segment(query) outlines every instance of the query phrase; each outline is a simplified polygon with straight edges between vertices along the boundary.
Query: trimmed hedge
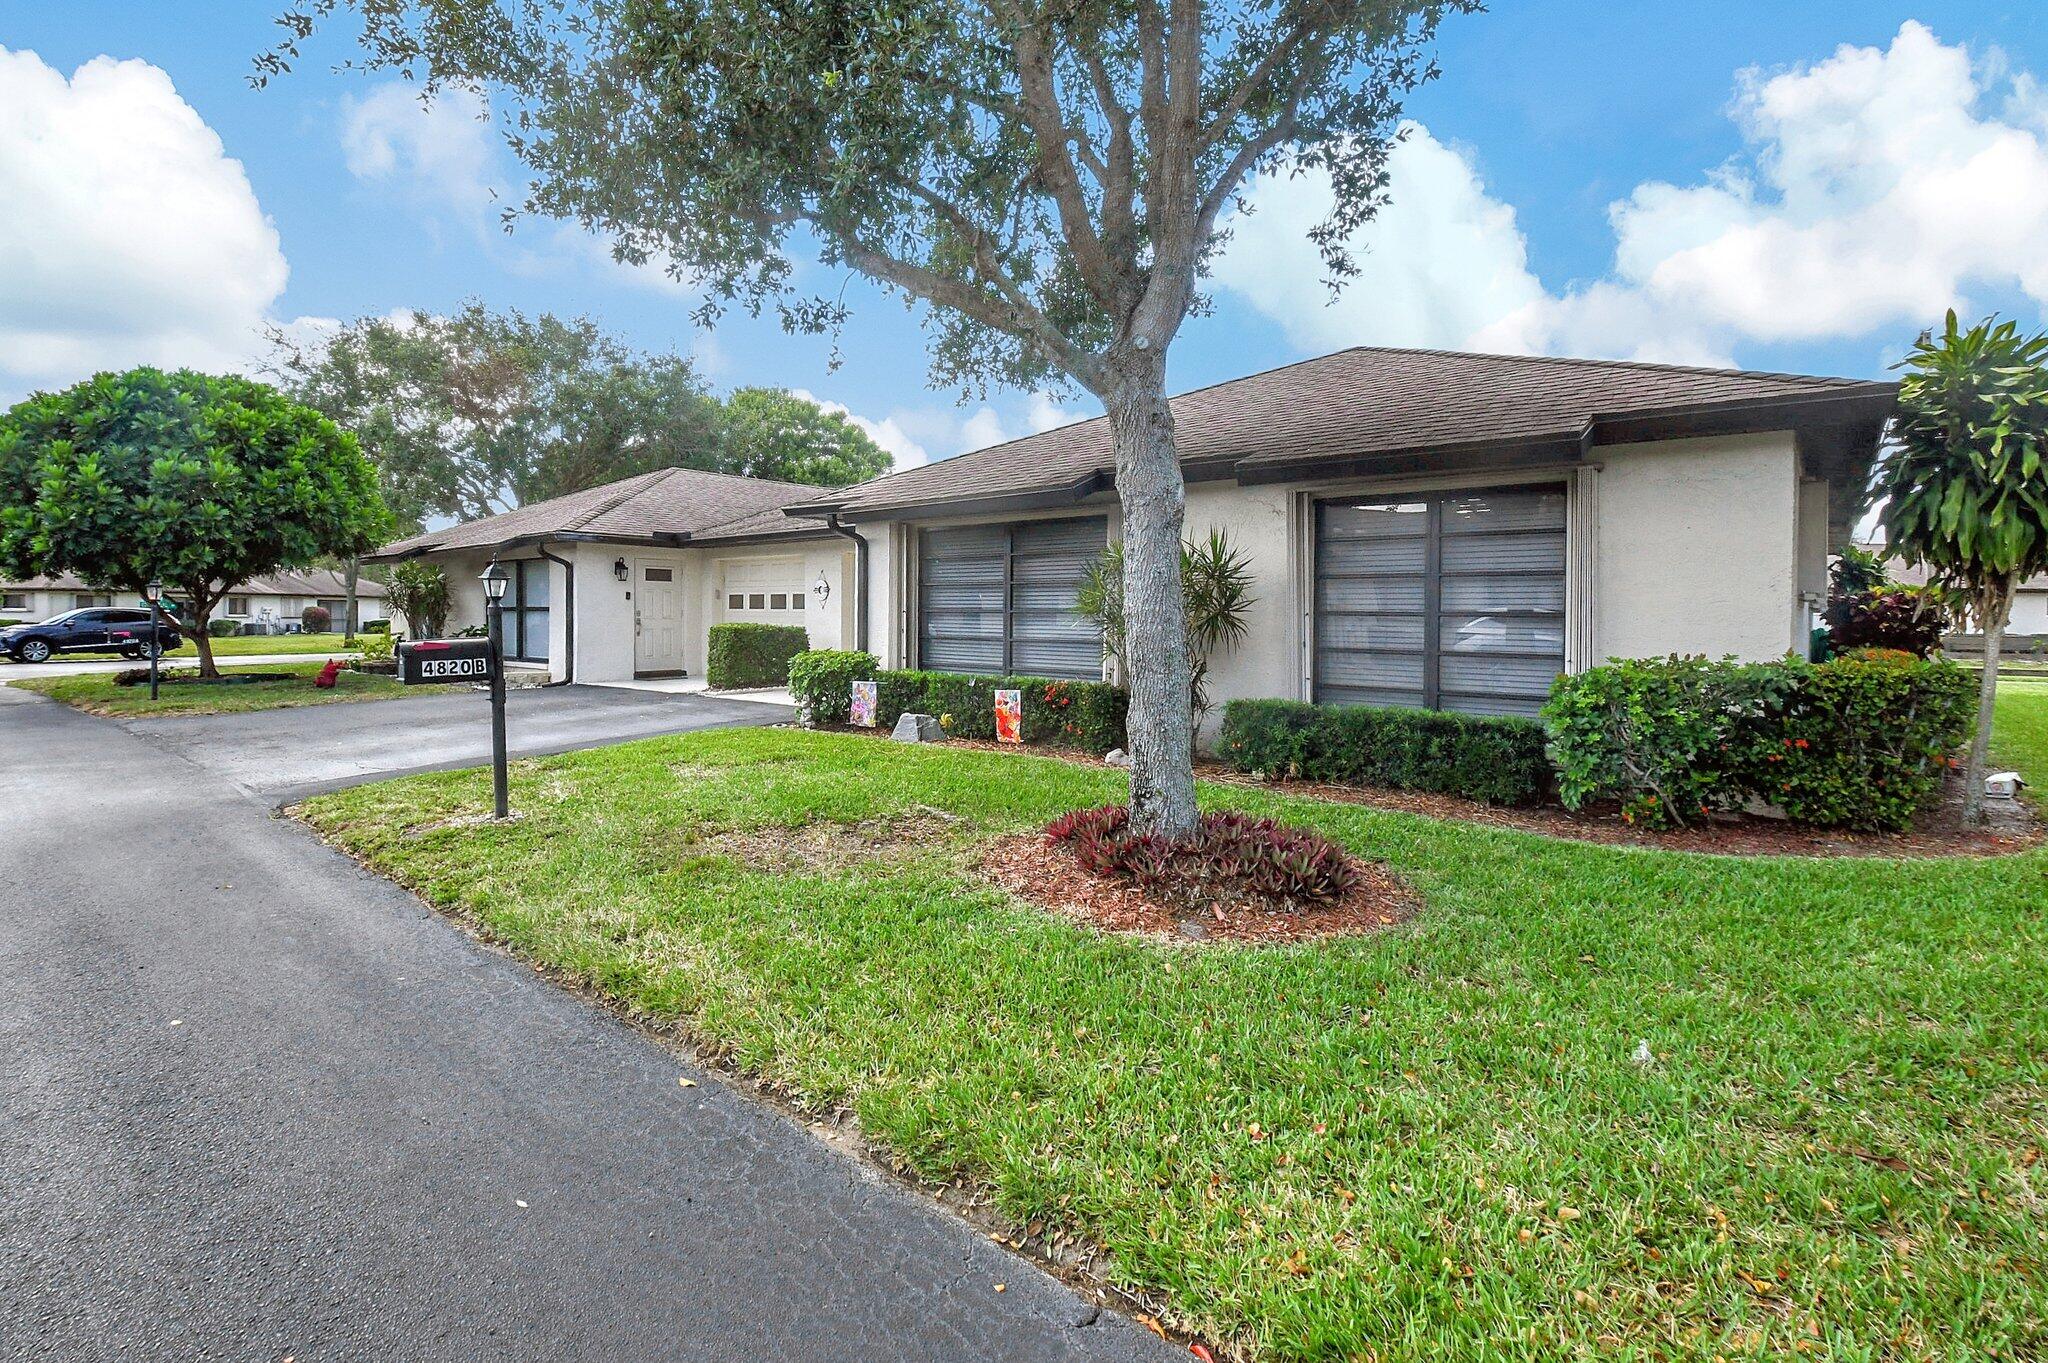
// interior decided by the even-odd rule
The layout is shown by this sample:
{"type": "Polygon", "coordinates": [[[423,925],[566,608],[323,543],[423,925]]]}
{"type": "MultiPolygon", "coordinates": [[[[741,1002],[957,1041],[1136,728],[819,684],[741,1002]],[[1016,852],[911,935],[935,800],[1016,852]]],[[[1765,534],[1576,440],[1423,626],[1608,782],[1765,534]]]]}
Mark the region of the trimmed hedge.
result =
{"type": "Polygon", "coordinates": [[[1901,831],[1936,796],[1948,759],[1971,730],[1975,682],[1961,667],[1895,650],[1856,650],[1819,664],[1794,659],[1762,664],[1677,656],[1659,660],[1622,660],[1557,680],[1544,714],[1562,799],[1573,809],[1593,800],[1616,800],[1626,820],[1663,829],[1758,801],[1778,807],[1799,822],[1868,830],[1901,831]]]}
{"type": "Polygon", "coordinates": [[[848,716],[852,681],[877,681],[877,727],[891,729],[903,713],[927,713],[939,718],[950,737],[991,740],[995,737],[994,702],[997,689],[1014,689],[1022,692],[1022,739],[1027,744],[1075,746],[1099,753],[1126,746],[1127,693],[1111,684],[1023,676],[1001,677],[916,670],[882,670],[872,654],[822,649],[798,655],[788,666],[792,696],[809,724],[844,723],[848,716]]]}
{"type": "Polygon", "coordinates": [[[1495,804],[1528,804],[1542,800],[1552,785],[1543,726],[1531,720],[1401,708],[1252,699],[1231,701],[1225,708],[1218,755],[1227,764],[1241,771],[1331,783],[1371,785],[1454,795],[1495,804]]]}
{"type": "Polygon", "coordinates": [[[308,633],[322,633],[329,632],[332,622],[331,614],[326,608],[316,605],[308,605],[302,609],[300,618],[302,630],[308,633]]]}
{"type": "Polygon", "coordinates": [[[208,622],[206,632],[210,638],[221,638],[234,637],[240,633],[242,627],[241,623],[231,619],[215,619],[208,622]]]}
{"type": "Polygon", "coordinates": [[[706,677],[711,689],[763,688],[785,685],[788,679],[792,660],[808,649],[808,636],[804,627],[741,622],[714,624],[709,631],[706,677]]]}
{"type": "Polygon", "coordinates": [[[879,669],[879,661],[871,652],[846,650],[810,650],[798,654],[790,660],[788,672],[788,685],[801,722],[811,726],[822,723],[841,724],[848,722],[851,700],[851,685],[856,680],[872,680],[879,669]]]}

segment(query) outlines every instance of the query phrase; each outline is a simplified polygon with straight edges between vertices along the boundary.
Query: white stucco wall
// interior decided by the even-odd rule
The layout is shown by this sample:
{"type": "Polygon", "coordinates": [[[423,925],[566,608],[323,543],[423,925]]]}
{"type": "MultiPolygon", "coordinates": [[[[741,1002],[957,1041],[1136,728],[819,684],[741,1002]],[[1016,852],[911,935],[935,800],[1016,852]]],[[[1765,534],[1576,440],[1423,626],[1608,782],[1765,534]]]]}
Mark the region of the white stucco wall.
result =
{"type": "Polygon", "coordinates": [[[1799,600],[1802,581],[1825,580],[1825,487],[1821,487],[1818,537],[1810,514],[1803,538],[1798,460],[1790,433],[1773,433],[1600,448],[1593,592],[1594,662],[1610,657],[1655,657],[1677,652],[1766,660],[1805,649],[1805,611],[1799,600]]]}

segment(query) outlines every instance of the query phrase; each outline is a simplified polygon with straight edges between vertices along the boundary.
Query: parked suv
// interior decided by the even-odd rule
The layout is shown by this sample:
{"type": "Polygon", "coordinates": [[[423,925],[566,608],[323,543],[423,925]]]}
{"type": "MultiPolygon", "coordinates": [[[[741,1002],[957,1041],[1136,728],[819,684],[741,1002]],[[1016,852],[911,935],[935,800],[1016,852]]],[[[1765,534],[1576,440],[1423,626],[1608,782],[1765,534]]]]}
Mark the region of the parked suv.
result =
{"type": "Polygon", "coordinates": [[[42,663],[63,652],[104,652],[141,660],[175,648],[181,639],[177,629],[166,620],[153,628],[147,608],[115,608],[75,609],[38,623],[17,625],[0,630],[0,651],[15,662],[42,663]]]}

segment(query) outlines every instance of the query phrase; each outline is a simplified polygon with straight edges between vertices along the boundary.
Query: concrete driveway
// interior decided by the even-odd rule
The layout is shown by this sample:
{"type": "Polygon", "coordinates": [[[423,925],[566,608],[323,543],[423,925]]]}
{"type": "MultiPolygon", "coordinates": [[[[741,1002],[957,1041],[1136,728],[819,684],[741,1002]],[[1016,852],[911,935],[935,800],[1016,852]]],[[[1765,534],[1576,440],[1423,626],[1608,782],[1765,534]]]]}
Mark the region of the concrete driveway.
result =
{"type": "MultiPolygon", "coordinates": [[[[123,720],[120,725],[137,738],[169,750],[248,792],[278,803],[390,775],[477,766],[490,760],[488,695],[465,687],[432,687],[406,698],[220,715],[123,720]]],[[[788,706],[693,695],[668,695],[605,687],[517,687],[508,694],[508,748],[515,757],[541,755],[699,729],[778,723],[795,717],[788,706]]]]}
{"type": "MultiPolygon", "coordinates": [[[[270,810],[275,783],[327,779],[364,743],[392,765],[461,761],[483,714],[470,696],[330,706],[212,721],[115,724],[6,687],[0,694],[0,920],[0,1359],[440,1360],[932,1360],[1165,1360],[1187,1358],[797,1125],[467,935],[270,810]],[[251,765],[234,750],[254,743],[269,757],[251,765]]],[[[533,691],[516,696],[512,729],[531,748],[764,716],[698,700],[533,691]]]]}

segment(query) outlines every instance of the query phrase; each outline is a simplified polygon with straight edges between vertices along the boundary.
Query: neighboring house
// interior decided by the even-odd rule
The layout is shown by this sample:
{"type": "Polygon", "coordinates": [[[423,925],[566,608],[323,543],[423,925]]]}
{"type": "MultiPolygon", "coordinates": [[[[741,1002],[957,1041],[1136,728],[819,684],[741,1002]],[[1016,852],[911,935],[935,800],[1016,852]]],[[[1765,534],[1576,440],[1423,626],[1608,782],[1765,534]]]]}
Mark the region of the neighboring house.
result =
{"type": "MultiPolygon", "coordinates": [[[[1844,543],[1897,387],[1890,383],[1641,364],[1358,348],[1181,395],[1172,402],[1187,480],[1187,534],[1223,529],[1252,560],[1257,600],[1249,637],[1211,669],[1215,697],[1269,696],[1529,714],[1557,675],[1615,657],[1690,652],[1764,659],[1802,651],[1824,600],[1829,549],[1844,543]]],[[[514,589],[546,618],[519,631],[525,651],[586,682],[702,665],[705,626],[722,618],[779,618],[802,585],[813,647],[867,646],[889,666],[1074,677],[1103,675],[1100,641],[1071,611],[1083,572],[1119,527],[1109,429],[1098,418],[841,489],[814,489],[667,470],[388,547],[381,557],[445,557],[462,588],[461,624],[481,613],[475,576],[492,552],[520,560],[514,589]],[[573,670],[564,655],[573,615],[573,670]]]]}
{"type": "MultiPolygon", "coordinates": [[[[2024,581],[2016,592],[2008,631],[2010,635],[2048,636],[2048,574],[2024,581]]],[[[1888,560],[1884,565],[1886,573],[1895,581],[1912,586],[1924,585],[1927,579],[1925,568],[1888,560]]],[[[1860,547],[1882,556],[1888,546],[1881,540],[1862,543],[1860,547]]],[[[1976,643],[1976,652],[1982,649],[1981,632],[1953,636],[1976,643]]]]}
{"type": "MultiPolygon", "coordinates": [[[[210,618],[233,620],[241,624],[298,627],[304,607],[316,604],[327,609],[336,628],[342,625],[347,586],[341,574],[322,569],[277,572],[239,584],[225,596],[210,618]]],[[[0,618],[38,621],[75,608],[146,603],[126,593],[93,592],[82,580],[67,574],[34,578],[22,583],[0,584],[0,618]]],[[[364,576],[358,580],[358,620],[389,618],[382,585],[364,576]]],[[[403,630],[403,621],[394,621],[394,629],[403,630]]]]}

